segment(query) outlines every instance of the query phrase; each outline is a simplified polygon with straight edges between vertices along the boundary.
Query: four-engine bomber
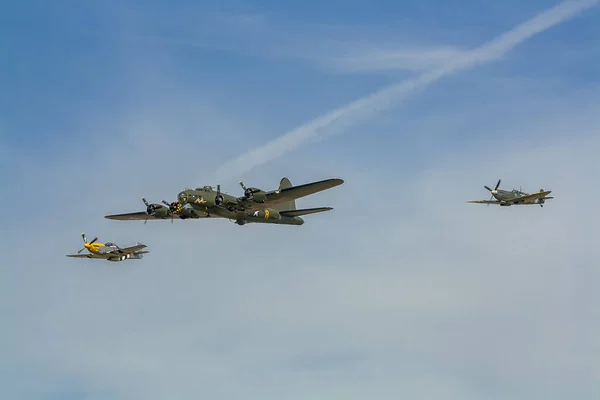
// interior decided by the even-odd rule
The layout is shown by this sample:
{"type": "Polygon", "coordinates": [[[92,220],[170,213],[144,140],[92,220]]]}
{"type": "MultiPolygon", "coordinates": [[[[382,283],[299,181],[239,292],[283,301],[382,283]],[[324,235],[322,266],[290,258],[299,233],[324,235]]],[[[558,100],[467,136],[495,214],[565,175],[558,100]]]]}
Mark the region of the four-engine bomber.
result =
{"type": "Polygon", "coordinates": [[[305,222],[300,216],[332,210],[331,206],[297,210],[295,200],[343,184],[343,179],[329,179],[297,186],[293,186],[288,178],[282,178],[277,190],[266,191],[255,187],[247,187],[240,181],[244,196],[234,196],[221,191],[220,185],[215,189],[209,185],[192,189],[186,188],[177,195],[177,200],[169,203],[164,200],[159,203],[148,203],[145,198],[141,198],[146,207],[146,211],[123,214],[109,215],[104,218],[116,220],[125,220],[172,219],[176,217],[183,219],[194,219],[214,217],[229,219],[240,225],[244,225],[248,223],[265,223],[289,225],[301,225],[305,222]]]}

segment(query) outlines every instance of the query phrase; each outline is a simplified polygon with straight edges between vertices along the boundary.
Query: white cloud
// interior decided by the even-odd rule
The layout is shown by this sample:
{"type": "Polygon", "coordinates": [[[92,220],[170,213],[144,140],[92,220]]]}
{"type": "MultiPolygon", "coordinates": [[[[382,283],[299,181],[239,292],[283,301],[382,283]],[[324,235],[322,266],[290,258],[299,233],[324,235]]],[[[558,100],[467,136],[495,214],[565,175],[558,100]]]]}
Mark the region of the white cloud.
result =
{"type": "Polygon", "coordinates": [[[216,173],[223,177],[249,170],[292,151],[305,142],[336,133],[373,116],[405,97],[426,87],[442,78],[458,72],[499,58],[522,42],[541,32],[565,21],[585,10],[598,4],[598,0],[564,1],[485,44],[444,65],[422,74],[415,78],[389,86],[328,113],[276,138],[262,146],[253,149],[220,166],[216,173]]]}

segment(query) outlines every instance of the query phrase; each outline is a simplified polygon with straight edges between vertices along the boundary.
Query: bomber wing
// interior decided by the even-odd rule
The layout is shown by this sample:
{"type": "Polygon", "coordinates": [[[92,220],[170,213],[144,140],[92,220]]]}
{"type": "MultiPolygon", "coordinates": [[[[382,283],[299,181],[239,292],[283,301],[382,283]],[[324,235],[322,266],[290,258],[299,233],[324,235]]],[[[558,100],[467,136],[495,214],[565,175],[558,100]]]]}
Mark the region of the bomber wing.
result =
{"type": "MultiPolygon", "coordinates": [[[[134,213],[129,213],[109,215],[105,216],[105,218],[115,220],[144,220],[142,221],[151,220],[165,220],[173,218],[179,219],[180,215],[178,213],[174,213],[170,215],[164,217],[160,216],[149,215],[145,212],[132,212],[134,213]]],[[[205,218],[206,216],[201,214],[197,214],[192,218],[205,218]]]]}
{"type": "Polygon", "coordinates": [[[166,218],[151,216],[149,215],[145,212],[134,212],[132,213],[118,214],[105,216],[105,218],[109,219],[118,220],[143,220],[162,219],[166,219],[166,218]]]}
{"type": "Polygon", "coordinates": [[[266,193],[265,205],[272,205],[294,200],[310,195],[335,187],[344,183],[343,179],[329,179],[325,180],[277,190],[266,193]]]}

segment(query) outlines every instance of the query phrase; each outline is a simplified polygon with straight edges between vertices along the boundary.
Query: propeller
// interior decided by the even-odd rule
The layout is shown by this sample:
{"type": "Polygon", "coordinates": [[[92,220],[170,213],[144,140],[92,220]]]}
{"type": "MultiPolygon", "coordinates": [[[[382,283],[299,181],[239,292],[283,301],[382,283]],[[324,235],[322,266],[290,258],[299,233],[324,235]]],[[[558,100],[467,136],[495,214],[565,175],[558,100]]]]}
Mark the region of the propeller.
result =
{"type": "Polygon", "coordinates": [[[156,209],[156,205],[154,204],[149,204],[144,197],[142,197],[142,201],[143,201],[146,207],[146,212],[148,215],[152,215],[154,214],[156,209]]]}
{"type": "Polygon", "coordinates": [[[175,212],[177,207],[175,202],[170,203],[170,204],[163,199],[162,198],[161,202],[166,205],[170,209],[171,213],[171,223],[173,223],[173,212],[175,212]]]}
{"type": "MultiPolygon", "coordinates": [[[[484,188],[491,192],[490,202],[493,198],[493,195],[496,194],[497,194],[497,190],[501,182],[501,179],[499,179],[494,189],[493,190],[487,186],[485,185],[484,184],[484,188]]],[[[489,207],[489,202],[488,205],[489,207]]]]}
{"type": "MultiPolygon", "coordinates": [[[[85,233],[83,233],[81,234],[84,244],[92,244],[99,239],[96,237],[91,241],[88,243],[87,240],[85,233]]],[[[85,250],[85,247],[78,251],[78,255],[79,254],[84,250],[85,250]]]]}
{"type": "Polygon", "coordinates": [[[220,184],[217,184],[217,190],[215,200],[215,205],[219,207],[222,206],[224,200],[222,195],[221,194],[220,184]]]}
{"type": "MultiPolygon", "coordinates": [[[[143,201],[146,207],[146,213],[147,215],[151,215],[154,214],[156,208],[153,204],[149,204],[144,197],[142,197],[142,201],[143,201]]],[[[146,217],[147,218],[144,221],[145,226],[148,218],[146,217]]]]}
{"type": "Polygon", "coordinates": [[[252,198],[254,193],[258,192],[258,190],[252,190],[251,188],[247,188],[241,180],[239,183],[242,188],[244,191],[244,195],[247,199],[251,199],[252,198]]]}

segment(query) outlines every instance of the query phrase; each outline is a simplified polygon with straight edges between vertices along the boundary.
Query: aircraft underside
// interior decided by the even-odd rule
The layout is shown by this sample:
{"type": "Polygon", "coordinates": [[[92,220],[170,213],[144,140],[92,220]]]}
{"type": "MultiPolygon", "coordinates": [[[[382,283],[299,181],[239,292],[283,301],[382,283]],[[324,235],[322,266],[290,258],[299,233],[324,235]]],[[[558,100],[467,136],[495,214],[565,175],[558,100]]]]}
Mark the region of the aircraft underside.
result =
{"type": "Polygon", "coordinates": [[[248,223],[264,223],[271,224],[294,225],[302,225],[305,221],[299,217],[288,217],[282,216],[278,219],[269,219],[265,220],[264,218],[255,217],[251,216],[248,216],[244,218],[239,218],[235,219],[235,223],[239,225],[244,225],[248,223]]]}
{"type": "Polygon", "coordinates": [[[143,254],[127,254],[123,255],[117,256],[107,258],[108,261],[117,262],[124,261],[128,259],[141,259],[143,258],[143,254]]]}
{"type": "Polygon", "coordinates": [[[231,211],[221,208],[212,207],[207,210],[204,208],[198,207],[194,207],[197,214],[201,217],[218,217],[228,219],[233,221],[239,225],[244,225],[248,223],[262,223],[271,224],[294,225],[302,225],[305,221],[299,217],[291,217],[283,215],[278,211],[273,209],[259,209],[255,211],[231,211]]]}

